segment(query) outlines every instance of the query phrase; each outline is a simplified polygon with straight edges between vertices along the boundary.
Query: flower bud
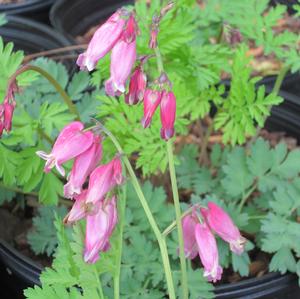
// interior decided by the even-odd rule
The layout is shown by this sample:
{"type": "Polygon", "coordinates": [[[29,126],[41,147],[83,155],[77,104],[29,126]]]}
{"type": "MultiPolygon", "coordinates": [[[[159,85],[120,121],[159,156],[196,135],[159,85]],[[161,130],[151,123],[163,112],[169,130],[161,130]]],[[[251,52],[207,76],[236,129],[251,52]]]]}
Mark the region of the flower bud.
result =
{"type": "Polygon", "coordinates": [[[164,91],[162,94],[160,105],[160,111],[162,127],[161,132],[161,137],[166,140],[170,139],[174,134],[174,125],[176,113],[176,100],[175,96],[173,92],[168,92],[164,91]]]}

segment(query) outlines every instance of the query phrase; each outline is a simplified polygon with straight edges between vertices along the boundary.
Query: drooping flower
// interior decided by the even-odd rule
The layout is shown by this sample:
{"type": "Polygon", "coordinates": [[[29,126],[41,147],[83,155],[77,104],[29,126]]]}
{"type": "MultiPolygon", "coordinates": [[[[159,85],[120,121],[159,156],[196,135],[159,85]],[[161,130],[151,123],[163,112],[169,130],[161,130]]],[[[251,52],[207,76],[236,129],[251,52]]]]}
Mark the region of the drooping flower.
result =
{"type": "Polygon", "coordinates": [[[116,186],[121,184],[123,180],[122,175],[122,165],[119,157],[113,158],[113,160],[106,164],[102,165],[98,167],[92,172],[90,176],[86,202],[95,204],[104,198],[107,192],[108,192],[116,186]]]}
{"type": "Polygon", "coordinates": [[[97,164],[101,159],[102,155],[102,151],[101,138],[98,136],[94,136],[94,140],[91,146],[85,151],[76,157],[73,165],[72,169],[68,178],[68,183],[64,187],[64,196],[67,198],[72,198],[76,195],[80,194],[83,185],[87,178],[90,174],[95,168],[97,164]]]}
{"type": "Polygon", "coordinates": [[[15,102],[11,103],[7,101],[8,102],[4,102],[4,127],[7,133],[11,131],[12,123],[13,114],[15,107],[15,102]]]}
{"type": "Polygon", "coordinates": [[[216,204],[212,202],[208,202],[208,209],[202,208],[201,213],[212,230],[222,238],[222,239],[230,244],[230,249],[235,253],[239,255],[243,253],[246,241],[245,237],[242,237],[238,229],[234,224],[232,220],[228,214],[221,208],[216,204]]]}
{"type": "Polygon", "coordinates": [[[2,104],[0,104],[0,137],[2,136],[4,128],[4,105],[2,104]]]}
{"type": "Polygon", "coordinates": [[[111,96],[115,96],[125,92],[126,86],[126,82],[130,74],[135,62],[136,58],[136,42],[135,38],[132,42],[128,43],[125,40],[121,39],[114,47],[112,51],[111,57],[111,61],[110,70],[111,74],[110,78],[106,81],[105,86],[106,93],[111,96]]]}
{"type": "Polygon", "coordinates": [[[161,99],[161,92],[156,90],[147,89],[145,92],[144,99],[144,116],[142,120],[142,124],[144,128],[146,128],[150,126],[152,118],[157,108],[160,103],[161,99]]]}
{"type": "Polygon", "coordinates": [[[92,145],[94,138],[93,133],[89,131],[85,132],[82,131],[84,126],[81,122],[75,121],[64,127],[58,136],[55,142],[50,155],[42,151],[37,151],[36,154],[46,161],[44,169],[45,172],[49,172],[54,166],[63,177],[65,174],[64,168],[60,165],[67,161],[72,159],[76,157],[88,149],[92,145]]]}
{"type": "Polygon", "coordinates": [[[65,224],[71,224],[84,218],[88,215],[93,215],[97,213],[98,211],[98,207],[97,205],[89,204],[86,203],[86,198],[87,190],[83,190],[79,195],[75,196],[75,201],[71,209],[67,215],[65,216],[64,221],[65,224]]]}
{"type": "Polygon", "coordinates": [[[195,229],[196,225],[199,221],[195,217],[194,213],[193,213],[186,215],[182,220],[183,235],[184,243],[184,249],[186,258],[193,259],[197,256],[198,250],[195,235],[195,229]]]}
{"type": "Polygon", "coordinates": [[[130,105],[134,105],[143,100],[146,87],[147,83],[147,78],[144,72],[143,71],[141,66],[140,66],[135,69],[130,79],[129,88],[129,92],[126,94],[125,99],[126,103],[130,105]]]}
{"type": "Polygon", "coordinates": [[[86,69],[91,72],[95,67],[98,61],[106,55],[115,45],[117,41],[121,38],[125,24],[125,20],[122,16],[123,9],[121,9],[116,12],[102,25],[98,29],[93,36],[89,44],[87,49],[84,53],[80,54],[77,60],[77,64],[82,70],[86,69]]]}
{"type": "Polygon", "coordinates": [[[214,236],[206,223],[197,223],[195,229],[195,237],[197,242],[199,255],[202,263],[204,267],[204,277],[207,277],[208,281],[216,282],[216,281],[221,279],[222,272],[222,268],[219,264],[219,260],[218,251],[216,240],[214,236]]]}
{"type": "Polygon", "coordinates": [[[118,219],[117,212],[116,197],[114,197],[110,200],[102,200],[96,204],[99,205],[98,211],[95,215],[91,215],[87,216],[86,229],[85,249],[84,254],[84,261],[88,263],[95,263],[99,258],[99,253],[109,250],[110,246],[109,240],[112,233],[117,223],[118,219]]]}
{"type": "Polygon", "coordinates": [[[122,37],[127,43],[129,43],[133,42],[136,38],[136,36],[138,32],[138,26],[135,19],[134,14],[133,16],[132,12],[128,19],[125,26],[122,37]]]}
{"type": "Polygon", "coordinates": [[[3,102],[0,106],[0,136],[1,138],[4,128],[6,132],[10,132],[11,131],[13,115],[16,104],[14,93],[18,90],[18,87],[16,81],[14,81],[9,84],[5,98],[3,102]]]}
{"type": "Polygon", "coordinates": [[[174,125],[176,113],[176,100],[175,96],[173,92],[169,92],[163,91],[160,104],[160,113],[162,126],[161,133],[161,137],[166,140],[170,139],[174,134],[174,125]]]}

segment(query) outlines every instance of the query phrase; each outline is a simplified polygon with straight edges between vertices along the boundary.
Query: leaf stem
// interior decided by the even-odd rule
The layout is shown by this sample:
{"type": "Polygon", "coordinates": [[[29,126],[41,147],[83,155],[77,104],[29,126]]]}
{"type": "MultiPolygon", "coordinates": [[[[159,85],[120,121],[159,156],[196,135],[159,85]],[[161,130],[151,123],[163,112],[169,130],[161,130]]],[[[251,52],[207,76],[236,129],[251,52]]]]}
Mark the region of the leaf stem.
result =
{"type": "Polygon", "coordinates": [[[279,73],[276,79],[272,92],[273,93],[277,95],[279,91],[283,81],[286,75],[290,69],[290,66],[286,66],[282,68],[279,73]]]}
{"type": "MultiPolygon", "coordinates": [[[[272,93],[276,95],[278,95],[280,88],[284,79],[286,75],[290,69],[290,66],[286,66],[282,68],[277,76],[274,86],[272,90],[272,93]]],[[[260,132],[260,128],[258,127],[255,135],[252,137],[247,146],[249,148],[253,143],[259,136],[260,132]]],[[[263,120],[263,123],[265,123],[267,116],[265,116],[263,120]]]]}
{"type": "Polygon", "coordinates": [[[174,204],[176,217],[176,222],[178,235],[179,247],[179,252],[181,271],[181,281],[183,297],[184,299],[188,299],[189,292],[188,289],[187,275],[186,260],[184,250],[183,232],[181,219],[182,217],[179,198],[177,182],[174,162],[173,149],[173,144],[171,140],[168,140],[167,145],[167,152],[169,164],[169,170],[171,181],[173,197],[174,204]]]}
{"type": "Polygon", "coordinates": [[[239,212],[241,212],[243,207],[245,204],[250,195],[252,194],[257,187],[257,183],[255,183],[248,191],[243,197],[240,203],[238,208],[239,212]]]}
{"type": "Polygon", "coordinates": [[[199,162],[202,163],[204,159],[205,160],[207,153],[207,148],[209,140],[209,138],[213,130],[213,124],[214,126],[213,120],[209,125],[206,132],[204,137],[203,142],[201,145],[201,151],[199,157],[199,162]]]}
{"type": "Polygon", "coordinates": [[[123,195],[120,201],[119,223],[120,229],[118,244],[118,254],[116,262],[116,272],[114,276],[114,299],[120,299],[120,276],[121,272],[122,252],[123,239],[124,223],[126,204],[126,199],[127,195],[126,184],[124,184],[122,190],[123,188],[123,195]]]}
{"type": "Polygon", "coordinates": [[[77,120],[80,120],[80,117],[76,107],[69,96],[53,76],[52,76],[46,71],[39,67],[31,65],[24,65],[14,73],[14,74],[10,79],[8,85],[8,87],[16,80],[17,76],[27,71],[31,70],[36,72],[40,74],[46,78],[55,88],[56,90],[61,96],[66,105],[67,105],[70,112],[71,113],[75,115],[77,120]]]}
{"type": "Polygon", "coordinates": [[[112,133],[107,130],[106,128],[102,127],[103,132],[109,137],[115,146],[118,151],[122,156],[123,161],[131,178],[132,184],[136,192],[140,202],[145,212],[147,218],[152,229],[154,233],[160,248],[161,255],[164,268],[167,285],[169,295],[169,299],[176,299],[175,291],[174,286],[170,264],[169,258],[167,250],[166,242],[160,231],[145,197],[130,162],[128,158],[124,153],[120,145],[112,133]]]}

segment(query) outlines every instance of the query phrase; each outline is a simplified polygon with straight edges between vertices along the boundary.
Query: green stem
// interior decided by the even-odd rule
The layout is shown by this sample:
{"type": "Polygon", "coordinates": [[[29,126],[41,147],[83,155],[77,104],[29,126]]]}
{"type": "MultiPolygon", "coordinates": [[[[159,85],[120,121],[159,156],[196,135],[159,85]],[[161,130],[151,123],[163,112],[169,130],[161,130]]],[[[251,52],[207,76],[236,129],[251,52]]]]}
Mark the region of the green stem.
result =
{"type": "Polygon", "coordinates": [[[154,50],[156,57],[157,62],[157,66],[159,73],[165,72],[164,71],[164,69],[162,59],[161,54],[158,47],[157,46],[154,50]]]}
{"type": "Polygon", "coordinates": [[[257,215],[253,216],[249,216],[248,219],[251,220],[259,219],[263,219],[267,216],[265,215],[257,215]]]}
{"type": "Polygon", "coordinates": [[[116,272],[114,276],[114,299],[120,299],[120,280],[121,268],[123,240],[124,222],[125,217],[126,199],[126,184],[124,184],[123,187],[123,195],[120,201],[119,224],[120,230],[118,243],[118,254],[116,262],[116,272]]]}
{"type": "MultiPolygon", "coordinates": [[[[0,183],[0,188],[3,188],[9,190],[13,192],[22,194],[36,197],[40,197],[39,196],[38,192],[25,192],[21,189],[16,187],[13,187],[5,185],[2,183],[0,183]]],[[[59,198],[59,202],[67,206],[71,206],[73,205],[72,201],[64,199],[65,198],[59,198]]]]}
{"type": "Polygon", "coordinates": [[[53,145],[54,143],[54,142],[51,137],[47,134],[39,127],[38,126],[37,131],[41,138],[44,138],[49,144],[53,145]]]}
{"type": "Polygon", "coordinates": [[[183,297],[184,299],[188,299],[188,286],[187,277],[186,260],[184,250],[183,232],[181,219],[182,217],[179,198],[177,182],[174,162],[173,151],[172,141],[170,139],[167,143],[167,151],[169,163],[169,169],[171,181],[173,197],[175,209],[176,217],[176,222],[178,235],[179,247],[179,252],[181,271],[181,281],[183,297]]]}
{"type": "Polygon", "coordinates": [[[25,195],[29,195],[33,196],[38,197],[38,193],[36,192],[25,192],[21,189],[16,187],[7,186],[2,183],[0,183],[0,188],[2,188],[12,191],[16,193],[24,194],[25,195]]]}
{"type": "Polygon", "coordinates": [[[77,120],[80,120],[80,117],[76,107],[73,103],[71,99],[65,91],[57,81],[46,71],[39,67],[31,65],[24,65],[17,71],[16,71],[14,75],[10,78],[8,86],[13,82],[16,80],[17,76],[27,71],[31,70],[36,72],[40,74],[46,78],[55,88],[59,94],[60,94],[68,108],[71,113],[75,115],[77,120]]]}
{"type": "Polygon", "coordinates": [[[162,259],[165,273],[169,296],[169,299],[176,299],[174,286],[170,264],[167,248],[165,240],[162,235],[154,218],[150,208],[144,195],[130,162],[126,155],[124,154],[122,149],[120,145],[114,136],[106,129],[102,127],[103,132],[110,138],[113,143],[120,154],[122,155],[123,161],[131,178],[132,184],[136,192],[142,206],[145,212],[146,216],[158,242],[160,249],[162,259]]]}
{"type": "MultiPolygon", "coordinates": [[[[163,231],[162,235],[165,237],[169,234],[175,229],[177,224],[176,220],[174,221],[163,231]]],[[[191,212],[192,211],[194,207],[191,207],[188,209],[183,213],[182,212],[181,219],[191,212]]]]}
{"type": "Polygon", "coordinates": [[[95,264],[93,265],[92,265],[95,278],[97,282],[97,290],[99,297],[99,299],[104,299],[104,293],[103,295],[102,285],[100,280],[98,271],[97,270],[96,264],[95,264]]]}
{"type": "Polygon", "coordinates": [[[213,120],[209,126],[208,127],[205,136],[201,145],[201,151],[199,157],[199,162],[202,163],[207,153],[207,147],[209,140],[209,138],[213,130],[214,121],[213,123],[213,120]]]}
{"type": "Polygon", "coordinates": [[[257,186],[256,182],[248,191],[244,196],[241,201],[238,208],[239,212],[241,212],[243,207],[245,204],[250,195],[252,194],[257,187],[257,186]]]}
{"type": "Polygon", "coordinates": [[[276,79],[272,92],[273,93],[277,95],[279,91],[283,81],[290,68],[289,66],[286,66],[282,68],[276,79]]]}

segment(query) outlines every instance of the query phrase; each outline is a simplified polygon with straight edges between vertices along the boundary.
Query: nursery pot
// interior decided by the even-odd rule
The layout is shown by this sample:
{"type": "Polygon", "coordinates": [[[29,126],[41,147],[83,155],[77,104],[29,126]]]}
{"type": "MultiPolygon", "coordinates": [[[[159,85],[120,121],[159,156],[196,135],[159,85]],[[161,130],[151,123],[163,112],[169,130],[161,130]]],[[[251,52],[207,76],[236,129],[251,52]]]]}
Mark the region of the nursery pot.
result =
{"type": "Polygon", "coordinates": [[[92,27],[100,24],[104,21],[120,7],[133,3],[133,0],[75,0],[71,1],[65,0],[58,0],[53,6],[50,12],[50,20],[54,28],[74,43],[76,42],[76,37],[84,34],[92,27]]]}
{"type": "MultiPolygon", "coordinates": [[[[281,275],[278,273],[270,273],[258,278],[252,278],[236,283],[220,285],[215,288],[216,299],[295,299],[300,298],[300,289],[298,285],[298,279],[296,275],[290,274],[281,275]]],[[[23,289],[39,283],[39,275],[43,268],[37,265],[34,261],[26,257],[4,241],[0,239],[0,278],[6,290],[8,289],[13,292],[10,298],[22,298],[23,289]]],[[[296,138],[300,144],[300,97],[298,102],[295,96],[285,92],[281,94],[285,98],[285,102],[279,106],[272,109],[272,114],[268,119],[265,127],[271,131],[284,131],[289,135],[296,138]]]]}
{"type": "MultiPolygon", "coordinates": [[[[10,42],[14,42],[14,50],[23,50],[26,54],[30,54],[62,47],[69,46],[70,44],[69,40],[67,39],[59,33],[55,31],[50,27],[35,21],[30,20],[25,18],[14,16],[7,16],[8,23],[0,27],[0,35],[3,39],[5,43],[10,42]]],[[[72,66],[70,61],[63,61],[66,66],[70,69],[72,66]]]]}
{"type": "Polygon", "coordinates": [[[25,0],[16,3],[0,4],[0,13],[4,13],[7,15],[17,15],[30,18],[41,22],[49,23],[49,12],[51,5],[56,1],[54,0],[25,0]]]}

